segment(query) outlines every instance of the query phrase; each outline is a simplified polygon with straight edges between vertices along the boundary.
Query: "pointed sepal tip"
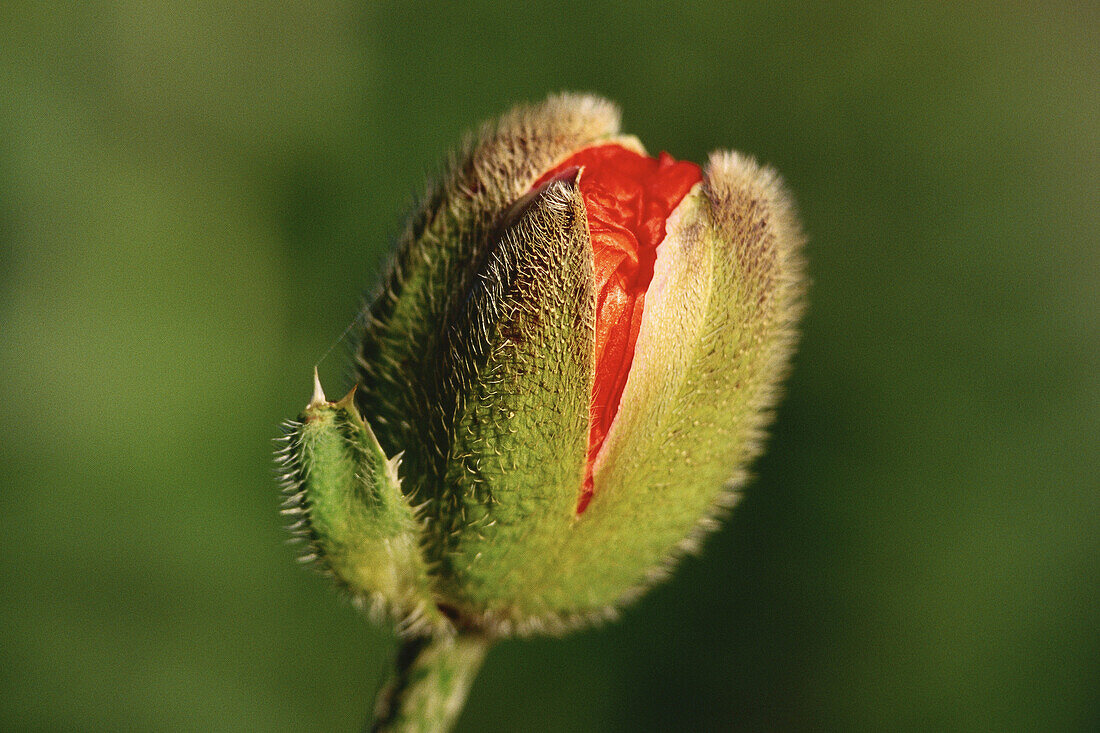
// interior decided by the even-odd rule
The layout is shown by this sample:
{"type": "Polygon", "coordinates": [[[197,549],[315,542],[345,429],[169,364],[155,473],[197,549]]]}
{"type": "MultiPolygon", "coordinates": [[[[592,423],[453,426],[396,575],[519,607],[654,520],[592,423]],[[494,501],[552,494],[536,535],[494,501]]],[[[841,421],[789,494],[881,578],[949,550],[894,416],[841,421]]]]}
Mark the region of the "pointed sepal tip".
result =
{"type": "Polygon", "coordinates": [[[315,408],[327,403],[327,399],[320,382],[317,368],[315,365],[313,372],[313,391],[310,401],[307,405],[307,409],[315,408]]]}

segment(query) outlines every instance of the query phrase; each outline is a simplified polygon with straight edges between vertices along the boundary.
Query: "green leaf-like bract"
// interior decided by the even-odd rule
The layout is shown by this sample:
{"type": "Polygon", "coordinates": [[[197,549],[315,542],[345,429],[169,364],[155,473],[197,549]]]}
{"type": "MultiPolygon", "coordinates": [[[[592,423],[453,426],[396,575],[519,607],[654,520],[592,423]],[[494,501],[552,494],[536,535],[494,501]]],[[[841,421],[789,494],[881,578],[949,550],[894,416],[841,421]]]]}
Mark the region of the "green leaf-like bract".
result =
{"type": "Polygon", "coordinates": [[[376,613],[385,611],[397,618],[405,630],[445,629],[448,625],[432,598],[426,564],[419,547],[422,528],[400,487],[397,458],[387,459],[369,426],[360,417],[349,398],[336,403],[313,401],[296,421],[288,422],[282,459],[287,508],[283,511],[298,518],[295,529],[309,547],[302,559],[316,562],[319,569],[334,576],[356,601],[370,606],[376,613]]]}

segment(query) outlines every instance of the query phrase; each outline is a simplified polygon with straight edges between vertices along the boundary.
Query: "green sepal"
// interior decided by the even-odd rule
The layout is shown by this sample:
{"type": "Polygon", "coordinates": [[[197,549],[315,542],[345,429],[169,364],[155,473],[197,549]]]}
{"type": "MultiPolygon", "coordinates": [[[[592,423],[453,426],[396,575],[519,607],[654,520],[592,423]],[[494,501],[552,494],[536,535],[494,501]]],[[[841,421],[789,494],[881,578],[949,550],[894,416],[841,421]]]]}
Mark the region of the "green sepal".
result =
{"type": "Polygon", "coordinates": [[[284,470],[285,513],[297,520],[291,529],[308,544],[302,561],[313,562],[346,589],[357,603],[367,606],[376,613],[387,612],[396,618],[400,629],[413,634],[450,627],[432,598],[428,570],[420,548],[422,525],[402,491],[398,474],[400,456],[388,458],[354,404],[354,390],[338,402],[328,402],[315,379],[314,396],[298,419],[287,424],[284,449],[278,455],[284,470]]]}
{"type": "Polygon", "coordinates": [[[554,594],[560,569],[552,561],[572,530],[578,494],[584,477],[594,365],[595,288],[592,251],[583,201],[574,175],[552,180],[517,204],[509,216],[453,329],[452,347],[446,365],[455,397],[455,424],[447,457],[445,505],[437,512],[445,523],[432,534],[443,540],[442,589],[464,617],[500,631],[523,627],[527,620],[545,617],[571,601],[554,594]]]}

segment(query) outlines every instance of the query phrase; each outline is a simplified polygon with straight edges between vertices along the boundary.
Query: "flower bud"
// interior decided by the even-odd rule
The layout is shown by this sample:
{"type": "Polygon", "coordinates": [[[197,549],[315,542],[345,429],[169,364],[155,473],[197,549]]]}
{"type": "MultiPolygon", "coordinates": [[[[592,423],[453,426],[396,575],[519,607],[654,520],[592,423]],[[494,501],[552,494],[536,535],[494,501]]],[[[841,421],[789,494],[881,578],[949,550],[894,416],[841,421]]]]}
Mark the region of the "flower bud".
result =
{"type": "MultiPolygon", "coordinates": [[[[638,140],[618,134],[618,114],[609,103],[591,97],[561,96],[509,114],[477,135],[427,196],[406,230],[380,295],[367,310],[358,356],[360,382],[354,406],[342,419],[365,421],[348,442],[365,441],[376,460],[402,453],[401,481],[382,482],[406,497],[395,505],[422,504],[420,524],[409,515],[401,531],[415,533],[418,559],[393,572],[415,576],[395,608],[429,602],[459,625],[496,634],[561,628],[608,615],[667,569],[731,503],[760,444],[793,348],[802,290],[799,229],[775,174],[734,153],[715,153],[705,167],[647,155],[638,140]]],[[[356,577],[357,563],[389,561],[363,555],[330,564],[339,578],[356,577]]],[[[364,513],[351,482],[344,480],[345,509],[364,513]]]]}

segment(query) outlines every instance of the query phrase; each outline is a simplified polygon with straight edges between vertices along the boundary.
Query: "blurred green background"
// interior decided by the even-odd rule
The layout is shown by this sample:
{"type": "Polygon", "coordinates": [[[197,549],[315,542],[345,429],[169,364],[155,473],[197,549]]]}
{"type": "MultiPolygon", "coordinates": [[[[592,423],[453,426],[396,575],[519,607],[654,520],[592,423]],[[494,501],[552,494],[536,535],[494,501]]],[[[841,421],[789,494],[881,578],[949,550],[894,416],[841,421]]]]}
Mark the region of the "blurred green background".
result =
{"type": "MultiPolygon", "coordinates": [[[[558,639],[504,642],[491,653],[459,727],[464,731],[815,730],[1087,731],[1100,729],[1100,92],[1100,7],[1085,3],[691,3],[656,7],[588,1],[533,4],[11,3],[0,5],[0,443],[4,513],[0,542],[0,728],[16,730],[358,730],[393,651],[391,640],[293,562],[278,515],[269,441],[308,398],[310,370],[354,316],[360,295],[372,287],[409,200],[464,130],[518,102],[563,89],[596,91],[622,103],[625,127],[656,150],[699,161],[714,147],[736,147],[778,167],[800,202],[813,285],[801,352],[767,452],[741,506],[699,557],[611,626],[558,639]]],[[[330,393],[350,385],[343,345],[320,363],[330,393]]]]}

